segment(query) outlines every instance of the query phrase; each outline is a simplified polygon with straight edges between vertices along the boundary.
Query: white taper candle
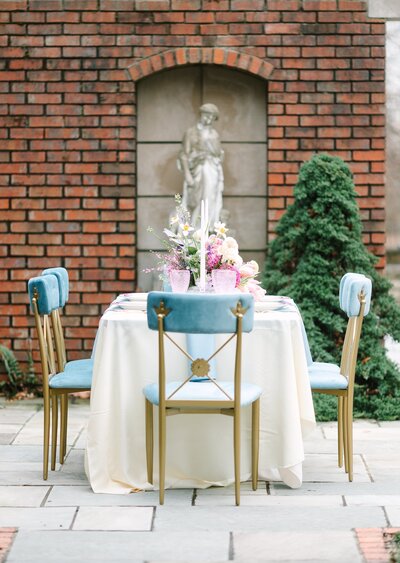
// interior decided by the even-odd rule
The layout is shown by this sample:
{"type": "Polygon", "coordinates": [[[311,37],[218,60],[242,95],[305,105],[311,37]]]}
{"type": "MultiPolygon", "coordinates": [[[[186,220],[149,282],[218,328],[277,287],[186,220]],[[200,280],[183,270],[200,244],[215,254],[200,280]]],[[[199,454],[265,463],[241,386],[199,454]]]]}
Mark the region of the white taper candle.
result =
{"type": "Polygon", "coordinates": [[[208,199],[206,199],[205,202],[205,226],[204,224],[205,232],[205,236],[206,240],[208,238],[209,224],[208,225],[209,221],[208,202],[208,199]]]}
{"type": "Polygon", "coordinates": [[[201,200],[201,223],[200,228],[201,232],[200,255],[200,284],[199,288],[201,292],[205,291],[206,280],[205,259],[205,230],[206,230],[204,202],[205,201],[201,200]]]}

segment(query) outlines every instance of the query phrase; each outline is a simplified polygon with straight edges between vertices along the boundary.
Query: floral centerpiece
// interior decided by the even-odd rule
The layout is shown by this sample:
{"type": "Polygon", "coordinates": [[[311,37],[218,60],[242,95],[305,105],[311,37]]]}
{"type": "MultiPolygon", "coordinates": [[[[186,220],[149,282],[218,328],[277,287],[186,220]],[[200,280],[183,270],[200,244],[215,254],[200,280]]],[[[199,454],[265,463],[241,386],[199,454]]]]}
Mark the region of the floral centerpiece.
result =
{"type": "MultiPolygon", "coordinates": [[[[163,230],[167,238],[160,239],[167,253],[154,252],[158,259],[158,267],[144,270],[149,273],[155,270],[160,271],[160,279],[168,283],[171,270],[189,270],[191,274],[190,279],[190,286],[198,285],[200,278],[200,257],[201,231],[194,228],[191,224],[190,212],[182,205],[181,196],[175,195],[176,213],[170,220],[170,227],[163,230]]],[[[265,291],[261,286],[259,281],[255,279],[259,272],[258,264],[253,260],[245,263],[239,254],[238,242],[232,237],[226,235],[229,231],[224,223],[218,222],[213,225],[213,232],[206,239],[205,247],[206,281],[207,288],[212,289],[211,274],[212,270],[221,269],[234,271],[236,275],[236,289],[244,293],[251,293],[257,301],[265,295],[265,291]]],[[[154,232],[152,228],[148,227],[148,232],[154,232]]]]}

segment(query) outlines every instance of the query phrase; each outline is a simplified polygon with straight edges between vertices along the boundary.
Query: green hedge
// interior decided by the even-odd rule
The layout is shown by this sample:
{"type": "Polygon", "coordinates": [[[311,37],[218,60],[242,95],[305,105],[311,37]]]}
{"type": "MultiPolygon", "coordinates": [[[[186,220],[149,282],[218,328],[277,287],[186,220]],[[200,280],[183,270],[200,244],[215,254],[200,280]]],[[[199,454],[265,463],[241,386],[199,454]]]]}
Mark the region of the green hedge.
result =
{"type": "MultiPolygon", "coordinates": [[[[362,240],[362,228],[351,171],[340,158],[318,153],[308,162],[302,165],[294,192],[295,200],[280,220],[276,231],[277,235],[268,250],[263,280],[263,285],[269,293],[287,295],[293,298],[301,310],[314,360],[339,363],[347,318],[340,309],[338,297],[340,279],[347,272],[363,273],[371,279],[373,284],[373,298],[371,311],[364,321],[357,365],[355,404],[355,415],[383,419],[400,419],[400,373],[398,368],[386,355],[383,345],[383,337],[387,334],[400,341],[400,309],[389,292],[391,283],[376,271],[375,266],[377,260],[364,246],[362,240]]],[[[336,417],[335,399],[324,396],[315,398],[317,416],[322,420],[329,420],[336,417]]]]}

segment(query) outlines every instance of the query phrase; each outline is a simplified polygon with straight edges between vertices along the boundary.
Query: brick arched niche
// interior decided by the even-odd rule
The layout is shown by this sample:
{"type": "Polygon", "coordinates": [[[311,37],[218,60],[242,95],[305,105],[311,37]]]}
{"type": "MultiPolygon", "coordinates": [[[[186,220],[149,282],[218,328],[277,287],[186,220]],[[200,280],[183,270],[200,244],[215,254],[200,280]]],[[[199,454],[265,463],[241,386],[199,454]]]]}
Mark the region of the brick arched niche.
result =
{"type": "Polygon", "coordinates": [[[238,239],[243,259],[256,259],[260,264],[264,261],[267,238],[267,189],[266,182],[267,156],[266,81],[239,70],[211,64],[193,64],[179,67],[149,75],[137,83],[137,263],[138,285],[141,289],[148,290],[157,286],[157,277],[142,273],[143,269],[153,265],[155,261],[149,250],[162,250],[158,239],[146,230],[149,224],[159,233],[168,225],[168,218],[174,207],[174,193],[182,193],[183,180],[176,163],[183,135],[187,128],[197,123],[199,106],[206,102],[214,102],[219,108],[221,116],[215,125],[220,134],[225,153],[224,168],[224,207],[229,213],[229,225],[231,232],[238,239]]]}

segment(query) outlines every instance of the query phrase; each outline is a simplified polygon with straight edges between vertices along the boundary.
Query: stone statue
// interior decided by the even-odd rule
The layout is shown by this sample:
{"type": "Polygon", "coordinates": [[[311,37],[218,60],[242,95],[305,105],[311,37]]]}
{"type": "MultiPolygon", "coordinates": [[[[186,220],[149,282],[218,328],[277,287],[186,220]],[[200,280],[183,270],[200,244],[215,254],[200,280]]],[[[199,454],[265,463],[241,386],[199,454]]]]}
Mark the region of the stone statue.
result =
{"type": "Polygon", "coordinates": [[[198,225],[200,221],[201,200],[208,200],[209,218],[209,227],[212,231],[215,222],[219,221],[222,208],[222,195],[224,183],[222,164],[224,153],[221,147],[219,134],[213,127],[213,122],[219,118],[218,107],[211,103],[205,103],[200,108],[200,118],[196,125],[188,129],[184,135],[181,149],[178,159],[178,168],[184,175],[184,180],[182,202],[191,215],[193,225],[198,225]]]}

